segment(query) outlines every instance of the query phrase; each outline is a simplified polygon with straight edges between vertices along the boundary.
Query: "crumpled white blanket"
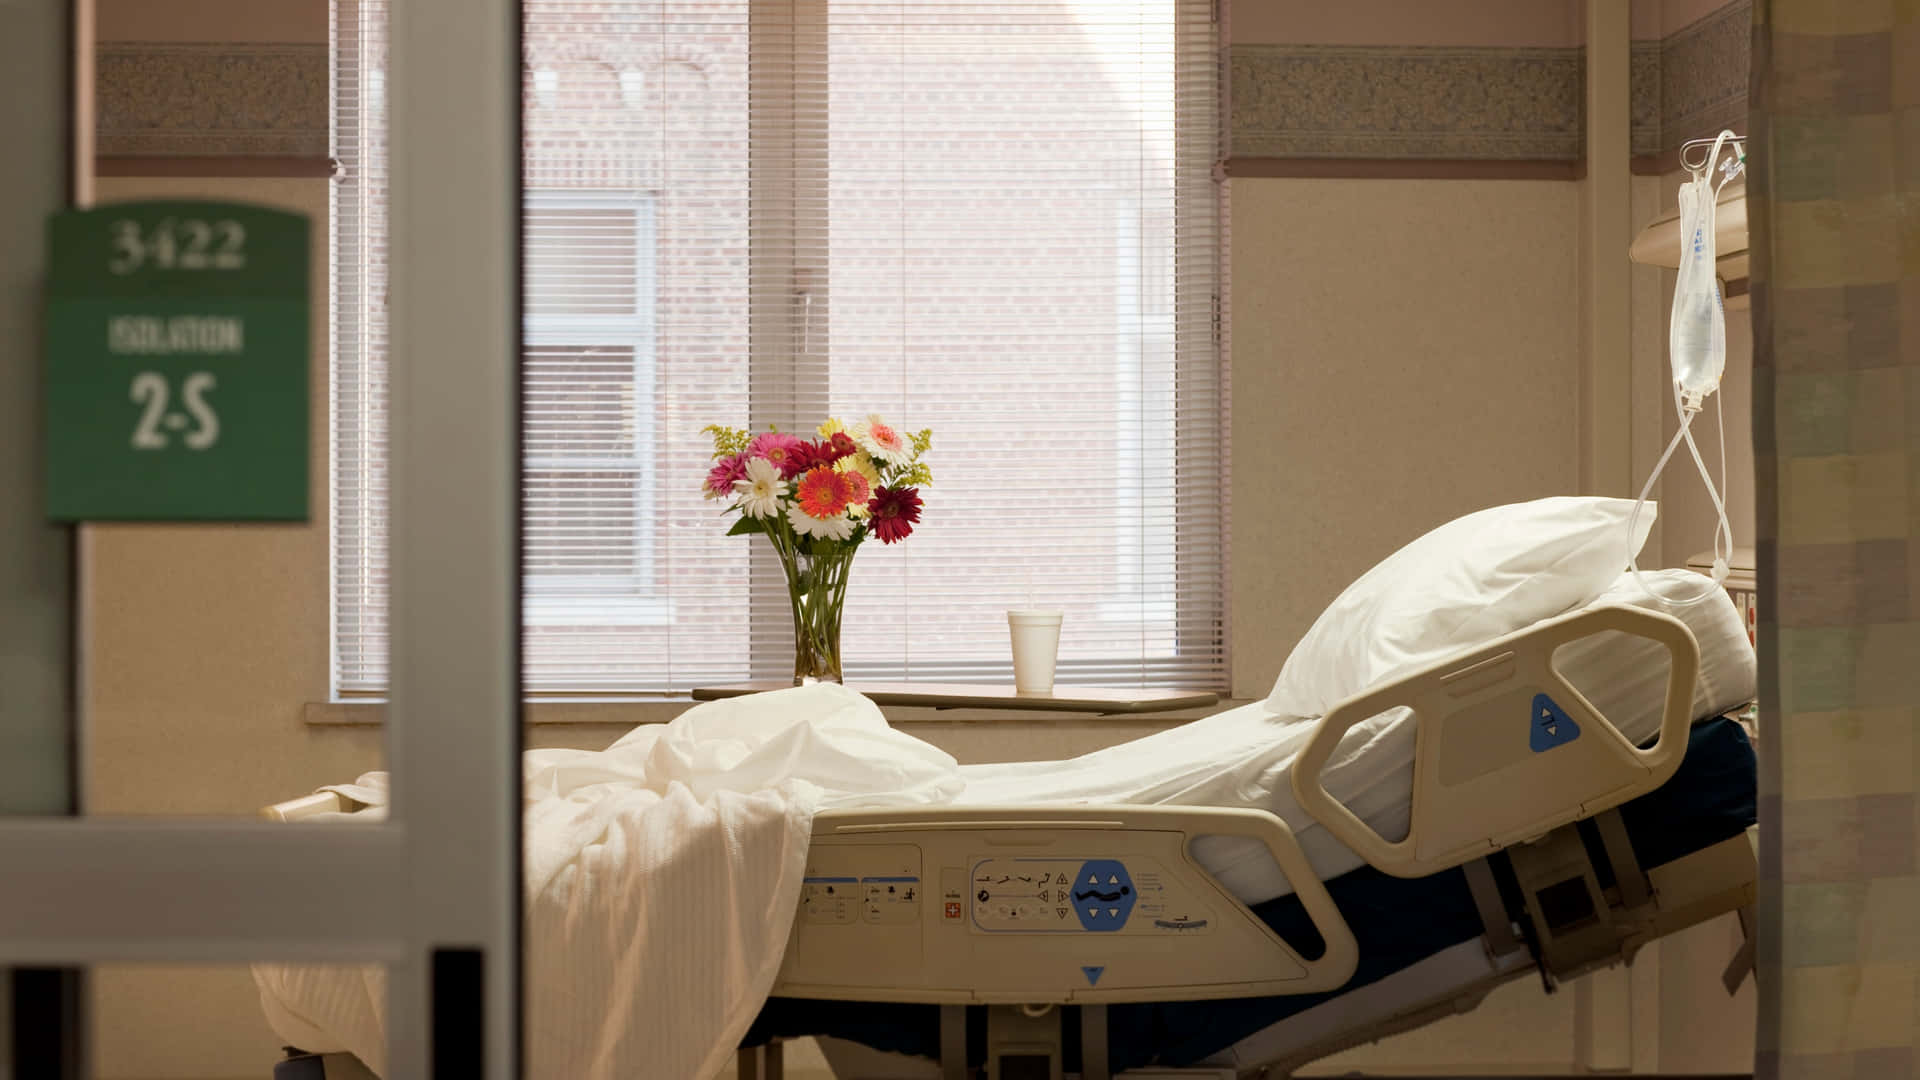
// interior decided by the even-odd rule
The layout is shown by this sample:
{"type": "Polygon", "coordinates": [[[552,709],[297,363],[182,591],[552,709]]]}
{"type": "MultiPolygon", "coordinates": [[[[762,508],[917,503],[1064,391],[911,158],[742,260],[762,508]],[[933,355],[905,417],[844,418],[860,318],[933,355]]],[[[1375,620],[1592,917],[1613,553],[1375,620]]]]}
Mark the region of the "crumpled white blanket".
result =
{"type": "MultiPolygon", "coordinates": [[[[668,724],[639,727],[604,751],[540,750],[525,753],[526,962],[527,1054],[533,1077],[573,1080],[709,1077],[721,1069],[772,989],[797,905],[813,815],[823,809],[944,803],[962,787],[954,759],[921,740],[891,730],[872,702],[837,685],[818,685],[695,706],[668,724]]],[[[375,968],[260,966],[254,972],[269,1019],[280,1036],[314,1052],[349,1051],[385,1075],[385,971],[375,968]]],[[[381,809],[386,804],[386,776],[377,772],[332,789],[381,809]]]]}

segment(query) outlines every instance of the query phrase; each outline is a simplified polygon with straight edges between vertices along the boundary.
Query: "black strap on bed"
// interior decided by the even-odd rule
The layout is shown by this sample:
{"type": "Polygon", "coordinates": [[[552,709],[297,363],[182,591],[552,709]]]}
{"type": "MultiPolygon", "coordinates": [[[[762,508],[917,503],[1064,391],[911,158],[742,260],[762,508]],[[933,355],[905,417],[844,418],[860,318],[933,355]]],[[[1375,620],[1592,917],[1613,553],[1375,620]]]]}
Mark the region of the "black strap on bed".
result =
{"type": "Polygon", "coordinates": [[[1536,969],[1541,979],[1543,991],[1547,996],[1557,993],[1557,985],[1546,963],[1544,949],[1530,914],[1523,914],[1519,922],[1522,937],[1534,960],[1536,969]]]}
{"type": "Polygon", "coordinates": [[[1734,995],[1747,976],[1755,973],[1756,949],[1756,909],[1750,905],[1738,909],[1738,917],[1743,933],[1742,945],[1723,973],[1722,982],[1728,995],[1734,995]]]}
{"type": "Polygon", "coordinates": [[[967,1055],[967,1010],[965,1005],[941,1005],[940,1010],[940,1058],[943,1080],[965,1080],[969,1077],[967,1055]]]}
{"type": "Polygon", "coordinates": [[[1490,954],[1495,957],[1507,955],[1523,947],[1514,932],[1513,923],[1509,916],[1490,864],[1485,857],[1463,864],[1462,868],[1471,892],[1476,909],[1483,923],[1485,944],[1490,954]]]}
{"type": "Polygon", "coordinates": [[[1109,1056],[1108,1023],[1107,1007],[1103,1005],[1086,1005],[1080,1007],[1081,1027],[1081,1080],[1112,1080],[1109,1056]]]}

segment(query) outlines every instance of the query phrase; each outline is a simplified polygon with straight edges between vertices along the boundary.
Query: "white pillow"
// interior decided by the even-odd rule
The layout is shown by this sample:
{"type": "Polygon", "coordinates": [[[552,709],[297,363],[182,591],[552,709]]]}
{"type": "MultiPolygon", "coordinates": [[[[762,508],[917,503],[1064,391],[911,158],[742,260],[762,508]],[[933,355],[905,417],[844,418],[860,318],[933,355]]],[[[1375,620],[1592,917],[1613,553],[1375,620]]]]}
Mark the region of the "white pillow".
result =
{"type": "MultiPolygon", "coordinates": [[[[1456,652],[1588,604],[1614,583],[1628,563],[1627,533],[1634,500],[1594,497],[1554,497],[1482,510],[1440,526],[1397,551],[1349,586],[1319,617],[1288,658],[1266,705],[1272,713],[1295,717],[1319,717],[1344,698],[1456,652]]],[[[1632,545],[1637,553],[1653,523],[1658,508],[1650,501],[1642,510],[1632,545]]]]}

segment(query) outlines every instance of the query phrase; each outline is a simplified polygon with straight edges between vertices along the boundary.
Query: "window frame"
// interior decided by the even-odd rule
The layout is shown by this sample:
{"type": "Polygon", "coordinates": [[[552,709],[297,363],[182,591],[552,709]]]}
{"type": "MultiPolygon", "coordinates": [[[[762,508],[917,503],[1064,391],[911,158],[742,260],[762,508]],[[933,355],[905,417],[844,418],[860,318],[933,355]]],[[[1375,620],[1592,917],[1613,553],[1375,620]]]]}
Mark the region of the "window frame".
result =
{"type": "MultiPolygon", "coordinates": [[[[755,305],[749,316],[749,424],[795,429],[818,419],[772,414],[763,386],[823,385],[830,376],[825,350],[832,313],[828,267],[797,252],[794,235],[826,224],[824,205],[829,121],[825,92],[794,83],[795,62],[818,50],[828,36],[829,0],[748,0],[748,79],[754,104],[748,112],[749,292],[760,296],[772,285],[795,298],[791,305],[755,305]]],[[[1119,563],[1138,567],[1159,555],[1176,564],[1155,587],[1105,595],[1094,613],[1103,622],[1150,620],[1171,626],[1172,649],[1142,657],[1143,675],[1156,684],[1203,685],[1199,670],[1179,681],[1153,675],[1164,658],[1211,653],[1220,658],[1204,676],[1207,687],[1231,685],[1232,664],[1228,490],[1217,492],[1223,511],[1192,535],[1181,512],[1118,540],[1119,563]],[[1188,546],[1213,552],[1200,566],[1181,559],[1188,546]]],[[[626,576],[523,574],[523,618],[529,628],[671,627],[677,616],[668,583],[656,583],[659,469],[655,456],[637,450],[663,428],[656,410],[636,408],[633,456],[590,465],[634,470],[634,573],[626,576]],[[609,597],[608,582],[628,581],[631,591],[609,597]]],[[[527,315],[522,348],[632,343],[636,401],[654,401],[660,382],[657,252],[643,252],[657,237],[660,192],[541,188],[523,193],[530,220],[546,208],[644,206],[636,236],[636,293],[649,299],[633,317],[527,315]]],[[[1115,443],[1118,454],[1138,460],[1133,475],[1151,466],[1146,448],[1163,433],[1179,455],[1181,403],[1190,392],[1218,398],[1219,430],[1205,441],[1225,453],[1230,423],[1222,306],[1227,280],[1226,184],[1213,169],[1212,307],[1210,352],[1220,375],[1199,392],[1171,383],[1165,419],[1148,421],[1135,447],[1115,443]]],[[[1143,313],[1139,288],[1128,295],[1124,344],[1116,349],[1116,378],[1141,380],[1143,363],[1165,351],[1177,374],[1199,336],[1177,281],[1192,254],[1175,238],[1170,256],[1172,309],[1143,313]]],[[[329,540],[329,680],[335,698],[379,692],[368,672],[384,673],[386,665],[358,662],[356,683],[342,677],[340,596],[368,588],[368,571],[381,565],[362,556],[356,583],[343,583],[340,537],[329,540]]],[[[1212,80],[1211,156],[1217,162],[1224,105],[1224,57],[1203,77],[1178,65],[1191,51],[1200,21],[1180,12],[1191,0],[1164,0],[1176,9],[1176,103],[1198,77],[1212,80]]],[[[785,675],[785,627],[754,621],[748,653],[755,678],[785,675]]],[[[1195,143],[1181,128],[1195,117],[1187,105],[1175,104],[1174,184],[1191,186],[1195,143]]],[[[1144,221],[1133,215],[1131,241],[1120,240],[1115,259],[1132,259],[1134,280],[1146,283],[1144,221]]],[[[772,555],[753,546],[749,580],[753,590],[785,588],[772,555]]],[[[385,72],[366,68],[359,112],[384,104],[385,72]]],[[[363,195],[357,208],[361,258],[374,258],[364,240],[375,215],[363,195]]],[[[552,466],[578,467],[580,461],[542,458],[525,459],[524,473],[552,466]]],[[[335,252],[333,302],[343,302],[342,261],[335,252]]],[[[1206,34],[1216,39],[1222,27],[1217,2],[1206,34]]],[[[1163,411],[1135,399],[1142,419],[1163,411]]],[[[357,273],[363,293],[372,277],[364,262],[357,273]]],[[[334,0],[340,9],[358,9],[358,0],[334,0]]],[[[335,341],[332,360],[339,364],[343,348],[335,341]]],[[[330,523],[339,528],[338,510],[330,507],[330,523]]]]}

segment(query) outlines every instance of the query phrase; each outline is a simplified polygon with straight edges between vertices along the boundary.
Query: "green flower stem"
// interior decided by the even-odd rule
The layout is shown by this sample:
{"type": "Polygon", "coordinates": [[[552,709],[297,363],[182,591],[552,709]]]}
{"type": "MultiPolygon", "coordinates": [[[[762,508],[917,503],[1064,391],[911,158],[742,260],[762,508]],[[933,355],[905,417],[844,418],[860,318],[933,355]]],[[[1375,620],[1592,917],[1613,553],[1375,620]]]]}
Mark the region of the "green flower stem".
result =
{"type": "Polygon", "coordinates": [[[836,544],[812,555],[799,551],[799,539],[784,516],[769,522],[766,534],[778,553],[787,580],[794,624],[795,646],[795,685],[810,680],[840,682],[841,678],[840,631],[846,584],[855,545],[836,544]]]}

